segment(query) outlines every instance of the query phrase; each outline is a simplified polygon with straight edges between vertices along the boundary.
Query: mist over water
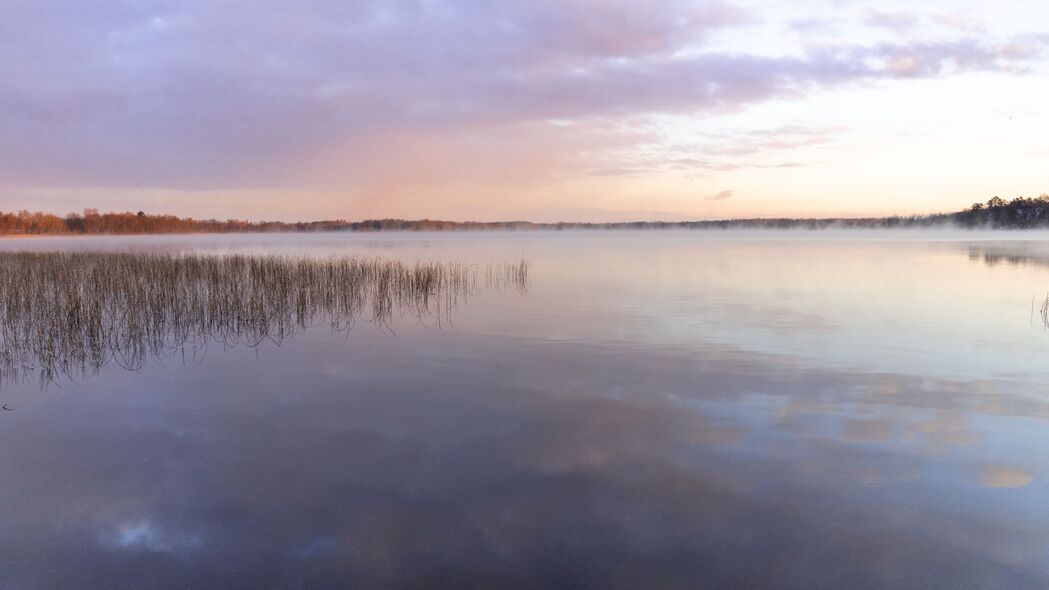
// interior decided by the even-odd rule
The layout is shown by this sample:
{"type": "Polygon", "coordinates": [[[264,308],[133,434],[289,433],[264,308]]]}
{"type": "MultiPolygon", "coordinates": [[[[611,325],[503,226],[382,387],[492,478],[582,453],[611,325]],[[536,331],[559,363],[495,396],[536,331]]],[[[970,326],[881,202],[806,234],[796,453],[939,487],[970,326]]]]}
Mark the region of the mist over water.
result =
{"type": "Polygon", "coordinates": [[[36,379],[6,383],[0,397],[0,489],[0,588],[367,587],[445,587],[1046,588],[1049,577],[1049,334],[1037,312],[1049,289],[1049,234],[937,231],[719,232],[539,232],[263,235],[24,239],[0,241],[2,251],[148,252],[155,256],[283,256],[318,261],[347,258],[483,268],[527,259],[527,289],[477,289],[437,328],[411,312],[333,332],[328,322],[306,323],[278,343],[208,348],[203,355],[149,357],[128,370],[112,363],[41,386],[36,379]]]}

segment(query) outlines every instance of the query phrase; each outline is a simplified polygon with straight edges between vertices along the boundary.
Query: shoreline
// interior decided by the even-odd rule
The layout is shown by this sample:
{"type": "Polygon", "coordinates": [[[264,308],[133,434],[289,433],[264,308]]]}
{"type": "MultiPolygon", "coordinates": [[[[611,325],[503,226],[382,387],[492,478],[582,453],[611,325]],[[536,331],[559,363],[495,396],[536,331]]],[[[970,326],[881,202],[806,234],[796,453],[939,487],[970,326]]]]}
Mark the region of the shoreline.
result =
{"type": "Polygon", "coordinates": [[[562,233],[585,234],[678,233],[710,234],[735,232],[746,233],[804,233],[855,232],[860,233],[899,232],[963,232],[967,233],[1002,232],[1023,234],[1049,231],[1049,225],[1032,227],[975,227],[953,224],[937,225],[873,226],[856,225],[809,227],[804,226],[786,227],[767,226],[685,227],[675,225],[664,227],[541,227],[524,229],[514,228],[413,229],[295,231],[187,232],[92,233],[0,234],[0,240],[12,240],[58,238],[104,238],[209,236],[322,235],[398,235],[439,234],[453,235],[462,234],[555,234],[562,233]]]}

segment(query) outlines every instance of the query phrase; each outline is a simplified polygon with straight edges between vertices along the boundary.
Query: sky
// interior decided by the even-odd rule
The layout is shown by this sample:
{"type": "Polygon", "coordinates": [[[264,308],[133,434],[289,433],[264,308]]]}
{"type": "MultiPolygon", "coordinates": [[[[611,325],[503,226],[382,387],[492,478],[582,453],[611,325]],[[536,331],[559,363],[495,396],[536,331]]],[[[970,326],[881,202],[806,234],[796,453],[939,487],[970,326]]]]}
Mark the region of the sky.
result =
{"type": "Polygon", "coordinates": [[[543,0],[507,2],[476,0],[110,0],[4,0],[0,5],[0,211],[25,208],[62,214],[88,207],[201,217],[290,220],[388,217],[466,220],[603,221],[902,214],[955,210],[993,196],[1034,196],[1049,191],[1049,3],[1044,0],[855,0],[543,0]]]}

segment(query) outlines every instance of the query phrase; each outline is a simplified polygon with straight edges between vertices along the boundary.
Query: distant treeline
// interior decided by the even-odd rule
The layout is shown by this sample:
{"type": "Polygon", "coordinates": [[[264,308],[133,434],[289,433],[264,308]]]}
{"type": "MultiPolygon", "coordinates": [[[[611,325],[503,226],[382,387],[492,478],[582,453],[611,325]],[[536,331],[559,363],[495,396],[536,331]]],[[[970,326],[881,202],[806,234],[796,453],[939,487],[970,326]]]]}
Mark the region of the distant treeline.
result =
{"type": "Polygon", "coordinates": [[[82,214],[72,213],[62,217],[48,213],[24,211],[8,213],[0,212],[0,235],[24,234],[28,235],[47,234],[138,234],[215,233],[292,231],[318,231],[346,229],[348,223],[342,220],[299,223],[269,222],[253,222],[238,220],[200,220],[169,215],[150,215],[143,212],[113,212],[101,213],[96,209],[85,209],[82,214]]]}
{"type": "Polygon", "coordinates": [[[96,209],[85,209],[82,214],[72,213],[64,217],[47,213],[24,211],[8,213],[0,212],[0,235],[137,234],[283,232],[348,231],[366,232],[381,231],[539,230],[656,229],[817,229],[840,228],[916,228],[938,226],[1003,229],[1049,228],[1049,195],[1044,194],[1036,198],[1019,197],[1006,202],[997,196],[958,212],[923,215],[862,218],[762,218],[672,222],[645,221],[606,223],[581,223],[575,222],[537,223],[522,221],[480,222],[386,219],[351,222],[342,220],[299,222],[254,222],[239,220],[199,220],[168,215],[150,215],[143,212],[101,213],[96,209]]]}

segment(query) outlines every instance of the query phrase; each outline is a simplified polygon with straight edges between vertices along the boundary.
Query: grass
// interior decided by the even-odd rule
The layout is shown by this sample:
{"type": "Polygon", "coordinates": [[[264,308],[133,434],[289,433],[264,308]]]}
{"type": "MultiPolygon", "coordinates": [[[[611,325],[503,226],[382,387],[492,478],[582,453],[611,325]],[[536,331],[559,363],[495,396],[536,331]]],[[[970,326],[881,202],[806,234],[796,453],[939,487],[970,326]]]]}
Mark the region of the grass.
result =
{"type": "Polygon", "coordinates": [[[204,350],[209,343],[256,346],[267,340],[279,344],[298,331],[326,322],[335,330],[347,330],[361,319],[387,326],[395,316],[409,315],[440,324],[461,300],[486,288],[525,290],[528,278],[528,262],[477,267],[454,263],[430,262],[407,263],[380,259],[333,258],[324,260],[278,256],[219,256],[130,253],[0,253],[0,384],[38,373],[42,385],[64,376],[71,378],[94,372],[110,362],[134,371],[150,359],[204,350]]]}

